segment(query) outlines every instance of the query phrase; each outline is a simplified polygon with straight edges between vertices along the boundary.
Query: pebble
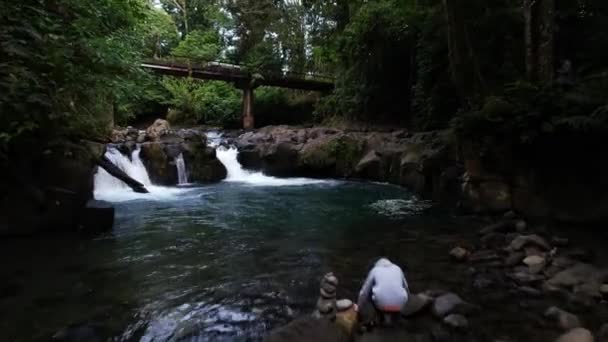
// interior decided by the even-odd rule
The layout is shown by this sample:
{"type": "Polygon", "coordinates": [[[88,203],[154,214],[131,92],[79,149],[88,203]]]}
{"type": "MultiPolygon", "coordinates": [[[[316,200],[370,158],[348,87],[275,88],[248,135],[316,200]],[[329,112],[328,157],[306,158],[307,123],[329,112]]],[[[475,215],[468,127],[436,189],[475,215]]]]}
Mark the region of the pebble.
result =
{"type": "Polygon", "coordinates": [[[578,317],[571,313],[554,306],[553,306],[545,311],[544,316],[551,319],[555,320],[557,324],[562,330],[567,331],[576,328],[581,327],[581,323],[578,317]]]}
{"type": "Polygon", "coordinates": [[[539,273],[544,267],[546,262],[545,258],[537,255],[533,255],[526,257],[523,261],[523,263],[527,265],[529,268],[530,273],[535,274],[539,273]]]}
{"type": "Polygon", "coordinates": [[[450,251],[450,256],[454,259],[458,261],[462,261],[466,260],[469,254],[470,254],[469,251],[461,247],[456,247],[450,251]]]}
{"type": "Polygon", "coordinates": [[[423,293],[411,295],[405,306],[402,310],[401,314],[406,317],[412,316],[422,311],[427,307],[433,302],[433,298],[423,293]]]}
{"type": "Polygon", "coordinates": [[[594,342],[594,338],[590,331],[586,329],[580,328],[576,328],[560,336],[555,342],[594,342]]]}
{"type": "Polygon", "coordinates": [[[508,248],[509,250],[513,251],[517,251],[522,250],[525,246],[532,245],[542,248],[544,250],[550,250],[550,246],[545,239],[535,234],[529,235],[520,235],[515,238],[511,243],[508,248]]]}
{"type": "Polygon", "coordinates": [[[435,300],[432,306],[432,313],[437,317],[441,318],[446,316],[456,311],[466,311],[470,305],[463,300],[457,294],[451,293],[447,293],[435,299],[435,300]]]}
{"type": "Polygon", "coordinates": [[[338,312],[340,312],[345,311],[349,309],[353,306],[353,302],[349,299],[341,299],[336,302],[336,307],[338,312]]]}
{"type": "Polygon", "coordinates": [[[513,252],[507,257],[505,261],[505,265],[509,267],[515,266],[519,264],[523,261],[526,256],[525,253],[521,252],[513,252]]]}
{"type": "Polygon", "coordinates": [[[449,326],[456,329],[465,329],[467,328],[469,323],[468,322],[467,318],[461,315],[457,314],[451,314],[447,316],[443,319],[444,323],[449,326]]]}

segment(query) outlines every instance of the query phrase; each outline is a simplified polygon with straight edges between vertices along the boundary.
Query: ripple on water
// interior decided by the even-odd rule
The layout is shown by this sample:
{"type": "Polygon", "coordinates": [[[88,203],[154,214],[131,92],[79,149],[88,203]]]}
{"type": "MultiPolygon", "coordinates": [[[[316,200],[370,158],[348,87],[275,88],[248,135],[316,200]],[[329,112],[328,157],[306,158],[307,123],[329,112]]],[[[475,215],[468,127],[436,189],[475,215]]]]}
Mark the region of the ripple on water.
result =
{"type": "Polygon", "coordinates": [[[431,207],[433,202],[425,200],[420,200],[416,198],[412,198],[410,199],[389,199],[379,200],[369,205],[373,210],[382,215],[394,218],[400,218],[413,215],[418,214],[431,207]]]}

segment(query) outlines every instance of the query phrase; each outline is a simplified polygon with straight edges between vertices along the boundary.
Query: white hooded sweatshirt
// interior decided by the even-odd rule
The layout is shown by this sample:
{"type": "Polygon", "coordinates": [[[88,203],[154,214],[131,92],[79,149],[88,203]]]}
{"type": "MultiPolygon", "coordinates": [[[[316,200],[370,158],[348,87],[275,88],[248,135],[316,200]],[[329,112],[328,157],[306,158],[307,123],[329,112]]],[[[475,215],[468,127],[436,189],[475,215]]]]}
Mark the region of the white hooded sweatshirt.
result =
{"type": "Polygon", "coordinates": [[[361,308],[370,297],[377,309],[388,312],[397,312],[401,310],[408,301],[408,294],[409,288],[403,272],[400,267],[394,264],[386,258],[382,258],[377,261],[375,265],[369,273],[359,295],[358,304],[361,308]]]}

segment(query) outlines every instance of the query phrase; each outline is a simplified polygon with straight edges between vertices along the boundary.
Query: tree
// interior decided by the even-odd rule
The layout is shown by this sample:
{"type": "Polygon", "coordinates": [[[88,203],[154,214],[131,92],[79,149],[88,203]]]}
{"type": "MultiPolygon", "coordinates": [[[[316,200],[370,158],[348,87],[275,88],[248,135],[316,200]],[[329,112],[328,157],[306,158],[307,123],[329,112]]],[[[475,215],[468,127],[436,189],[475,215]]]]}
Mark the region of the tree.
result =
{"type": "Polygon", "coordinates": [[[528,80],[532,82],[551,83],[554,75],[554,49],[555,5],[554,0],[523,0],[523,11],[525,20],[526,72],[528,80]]]}

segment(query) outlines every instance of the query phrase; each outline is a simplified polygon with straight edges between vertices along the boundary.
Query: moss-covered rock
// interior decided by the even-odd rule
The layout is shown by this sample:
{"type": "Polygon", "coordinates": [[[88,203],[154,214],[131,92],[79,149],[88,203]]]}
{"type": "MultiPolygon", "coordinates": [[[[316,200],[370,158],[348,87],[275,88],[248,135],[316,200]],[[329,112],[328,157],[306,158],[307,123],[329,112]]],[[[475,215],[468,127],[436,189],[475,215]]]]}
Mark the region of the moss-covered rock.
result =
{"type": "Polygon", "coordinates": [[[206,146],[201,143],[184,143],[183,155],[190,182],[207,183],[218,182],[227,177],[227,171],[224,165],[217,158],[215,149],[211,147],[206,146]]]}
{"type": "Polygon", "coordinates": [[[355,173],[355,169],[361,158],[363,153],[364,141],[345,135],[334,135],[328,136],[324,135],[306,143],[300,152],[299,165],[308,173],[318,176],[334,176],[347,177],[351,176],[355,173]]]}

